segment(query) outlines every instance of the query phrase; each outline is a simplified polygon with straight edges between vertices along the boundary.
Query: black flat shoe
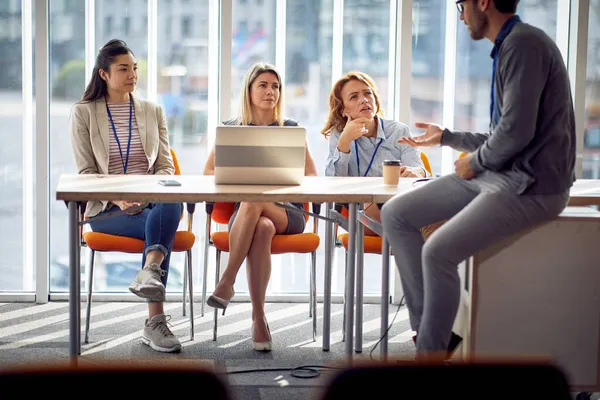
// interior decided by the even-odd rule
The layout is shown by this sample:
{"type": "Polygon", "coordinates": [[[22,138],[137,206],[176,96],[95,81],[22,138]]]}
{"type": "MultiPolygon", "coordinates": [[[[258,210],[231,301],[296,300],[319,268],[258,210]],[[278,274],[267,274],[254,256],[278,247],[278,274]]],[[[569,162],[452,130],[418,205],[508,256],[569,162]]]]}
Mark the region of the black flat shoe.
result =
{"type": "MultiPolygon", "coordinates": [[[[451,331],[451,335],[450,340],[448,344],[447,351],[446,360],[450,359],[461,342],[462,342],[463,338],[451,331]]],[[[416,345],[417,337],[415,334],[412,338],[414,344],[416,345]]]]}

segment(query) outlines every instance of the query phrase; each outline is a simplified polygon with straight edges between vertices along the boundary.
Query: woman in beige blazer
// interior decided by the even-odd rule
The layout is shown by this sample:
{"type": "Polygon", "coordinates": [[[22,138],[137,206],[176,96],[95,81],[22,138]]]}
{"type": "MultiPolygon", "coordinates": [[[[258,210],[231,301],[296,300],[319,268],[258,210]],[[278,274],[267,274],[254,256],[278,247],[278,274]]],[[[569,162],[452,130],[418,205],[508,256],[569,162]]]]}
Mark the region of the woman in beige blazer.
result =
{"type": "MultiPolygon", "coordinates": [[[[137,79],[137,62],[132,52],[122,40],[111,40],[102,47],[97,56],[92,76],[81,101],[74,105],[71,116],[71,142],[79,174],[154,174],[173,175],[174,165],[171,157],[164,114],[160,106],[133,96],[137,79]]],[[[157,351],[166,352],[181,351],[181,344],[169,329],[163,306],[172,245],[182,212],[182,203],[164,203],[142,204],[132,201],[115,200],[108,202],[91,201],[87,203],[85,214],[93,231],[145,240],[145,247],[142,259],[142,268],[129,288],[131,292],[148,300],[149,317],[145,322],[142,341],[157,351]],[[106,219],[96,218],[104,214],[127,209],[132,210],[106,219]]]]}

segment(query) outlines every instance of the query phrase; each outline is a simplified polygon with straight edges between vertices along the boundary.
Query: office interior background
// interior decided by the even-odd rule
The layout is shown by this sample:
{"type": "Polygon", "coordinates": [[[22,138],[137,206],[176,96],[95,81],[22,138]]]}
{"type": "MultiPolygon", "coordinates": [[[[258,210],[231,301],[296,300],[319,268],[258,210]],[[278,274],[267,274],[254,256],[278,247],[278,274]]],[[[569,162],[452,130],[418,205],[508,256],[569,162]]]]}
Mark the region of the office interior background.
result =
{"type": "MultiPolygon", "coordinates": [[[[216,124],[236,114],[243,75],[251,64],[259,60],[274,63],[283,75],[285,114],[306,126],[309,145],[320,174],[324,174],[328,146],[321,132],[328,110],[328,94],[333,82],[349,70],[359,69],[374,77],[386,117],[407,123],[416,135],[414,121],[430,121],[461,130],[484,131],[488,128],[492,45],[488,40],[472,41],[451,0],[39,0],[0,0],[0,291],[0,301],[43,302],[68,298],[67,208],[55,199],[55,188],[61,173],[77,173],[69,140],[69,115],[72,104],[79,99],[91,74],[97,50],[111,38],[125,39],[140,63],[137,94],[161,104],[167,117],[171,146],[177,151],[183,174],[200,174],[213,142],[216,124]]],[[[518,11],[523,20],[541,28],[558,43],[569,69],[577,118],[578,156],[578,178],[600,178],[600,0],[521,0],[518,11]]],[[[140,256],[116,253],[97,255],[94,293],[107,300],[134,299],[126,288],[140,268],[140,256]]],[[[309,288],[308,256],[302,255],[275,255],[267,301],[307,299],[309,288]]],[[[205,222],[204,204],[196,208],[194,224],[197,240],[194,250],[195,288],[201,288],[205,222]]],[[[435,174],[452,173],[457,154],[449,149],[425,148],[435,174]]],[[[365,295],[375,300],[380,290],[379,262],[365,256],[365,295]]],[[[168,293],[181,293],[183,281],[183,256],[173,255],[168,293]]],[[[335,252],[333,291],[338,297],[344,289],[343,250],[335,252]]],[[[214,285],[214,253],[210,255],[208,290],[214,285]]],[[[318,258],[318,292],[322,291],[322,249],[318,258]]],[[[235,283],[238,295],[247,292],[245,278],[235,283]]],[[[83,251],[82,267],[88,259],[83,251]]]]}

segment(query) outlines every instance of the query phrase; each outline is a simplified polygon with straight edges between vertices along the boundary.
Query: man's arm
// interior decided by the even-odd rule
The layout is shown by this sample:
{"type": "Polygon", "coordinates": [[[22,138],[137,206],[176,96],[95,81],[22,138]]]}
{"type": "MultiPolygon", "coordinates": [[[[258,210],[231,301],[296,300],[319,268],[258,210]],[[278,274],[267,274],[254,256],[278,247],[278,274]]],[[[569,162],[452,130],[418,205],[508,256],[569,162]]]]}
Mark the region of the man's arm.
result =
{"type": "Polygon", "coordinates": [[[520,38],[519,42],[506,40],[503,45],[502,52],[498,67],[503,88],[501,118],[493,133],[483,145],[473,153],[470,159],[470,166],[473,172],[478,173],[487,170],[497,171],[502,169],[528,145],[535,135],[540,99],[545,86],[548,75],[549,61],[547,55],[533,42],[520,38]]]}
{"type": "Polygon", "coordinates": [[[442,134],[441,141],[441,146],[448,146],[458,151],[469,153],[474,151],[484,144],[487,139],[489,139],[490,135],[489,133],[475,133],[463,131],[453,131],[448,129],[444,129],[442,134]]]}

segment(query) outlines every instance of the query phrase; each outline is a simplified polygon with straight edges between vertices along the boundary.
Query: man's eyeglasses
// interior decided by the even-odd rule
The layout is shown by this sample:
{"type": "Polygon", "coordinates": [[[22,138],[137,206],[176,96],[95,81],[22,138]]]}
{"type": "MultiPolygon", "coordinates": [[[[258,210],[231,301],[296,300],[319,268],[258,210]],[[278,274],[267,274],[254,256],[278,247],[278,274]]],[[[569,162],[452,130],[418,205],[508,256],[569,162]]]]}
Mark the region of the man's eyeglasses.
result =
{"type": "Polygon", "coordinates": [[[459,13],[462,14],[464,11],[464,6],[465,5],[461,4],[467,0],[459,0],[455,2],[459,13]]]}

